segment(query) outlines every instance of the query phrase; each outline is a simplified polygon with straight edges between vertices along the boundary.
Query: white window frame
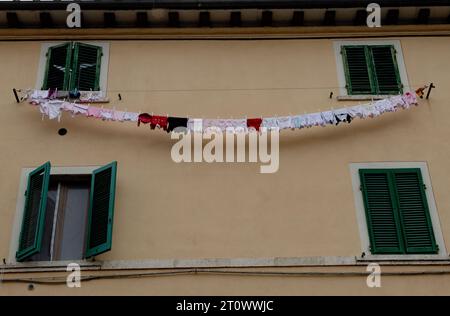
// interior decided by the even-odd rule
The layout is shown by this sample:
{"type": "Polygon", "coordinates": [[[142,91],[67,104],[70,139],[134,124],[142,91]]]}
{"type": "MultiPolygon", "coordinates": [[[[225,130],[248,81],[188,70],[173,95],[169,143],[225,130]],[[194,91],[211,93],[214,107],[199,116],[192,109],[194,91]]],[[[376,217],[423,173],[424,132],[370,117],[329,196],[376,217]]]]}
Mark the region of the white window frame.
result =
{"type": "Polygon", "coordinates": [[[359,229],[361,244],[361,255],[357,258],[360,260],[419,260],[448,259],[448,254],[445,245],[437,209],[435,202],[430,176],[426,162],[372,162],[368,163],[352,163],[349,165],[350,169],[356,214],[359,229]],[[439,253],[428,255],[423,254],[413,255],[408,254],[378,255],[371,254],[370,247],[370,242],[365,210],[363,196],[360,190],[361,184],[359,173],[359,169],[397,169],[401,168],[420,168],[423,180],[427,188],[425,191],[436,242],[439,247],[439,253]],[[366,256],[361,256],[363,252],[366,256]]]}
{"type": "Polygon", "coordinates": [[[47,57],[46,55],[50,47],[70,42],[76,42],[93,45],[97,46],[102,47],[102,53],[100,73],[99,83],[100,91],[106,93],[107,89],[107,81],[109,61],[109,43],[104,42],[90,41],[62,41],[58,42],[48,42],[42,43],[41,47],[38,70],[35,88],[37,90],[41,90],[45,78],[45,74],[47,62],[47,57]]]}
{"type": "MultiPolygon", "coordinates": [[[[27,188],[28,178],[29,174],[39,166],[35,166],[37,167],[22,168],[18,193],[17,195],[16,210],[13,225],[10,241],[10,246],[9,250],[8,263],[13,264],[19,263],[16,260],[16,251],[18,251],[21,228],[24,214],[25,200],[25,192],[27,188]]],[[[92,175],[93,171],[101,167],[102,166],[91,166],[69,167],[59,167],[51,166],[50,175],[92,175]]]]}
{"type": "Polygon", "coordinates": [[[348,41],[341,40],[333,42],[337,70],[339,89],[339,93],[338,100],[363,100],[382,99],[391,96],[389,95],[349,95],[346,88],[346,79],[343,60],[341,53],[342,46],[353,45],[393,45],[397,53],[396,57],[399,73],[404,92],[410,89],[407,73],[404,61],[401,44],[399,40],[354,40],[348,41]]]}

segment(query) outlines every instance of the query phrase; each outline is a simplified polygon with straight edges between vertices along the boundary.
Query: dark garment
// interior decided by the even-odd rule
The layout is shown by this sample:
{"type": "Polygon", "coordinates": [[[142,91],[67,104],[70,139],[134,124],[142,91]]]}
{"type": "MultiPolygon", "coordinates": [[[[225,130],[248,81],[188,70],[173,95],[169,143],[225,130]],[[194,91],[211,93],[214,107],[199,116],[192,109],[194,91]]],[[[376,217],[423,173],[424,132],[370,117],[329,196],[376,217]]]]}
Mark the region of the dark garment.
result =
{"type": "Polygon", "coordinates": [[[168,120],[168,126],[167,130],[168,132],[172,132],[175,128],[180,127],[188,128],[187,127],[188,118],[174,117],[169,117],[168,120]]]}
{"type": "Polygon", "coordinates": [[[59,91],[55,88],[50,88],[48,92],[48,97],[46,98],[50,99],[54,99],[57,98],[57,91],[59,91]]]}
{"type": "Polygon", "coordinates": [[[69,97],[73,99],[78,99],[80,96],[81,95],[79,91],[75,88],[74,90],[70,91],[69,92],[69,97]]]}
{"type": "Polygon", "coordinates": [[[336,124],[337,125],[341,122],[345,122],[350,123],[352,121],[352,117],[348,114],[347,113],[345,117],[344,117],[336,115],[335,114],[336,124]]]}
{"type": "Polygon", "coordinates": [[[259,131],[262,121],[262,119],[260,118],[254,118],[250,119],[247,119],[247,127],[249,128],[253,128],[258,131],[259,131]]]}

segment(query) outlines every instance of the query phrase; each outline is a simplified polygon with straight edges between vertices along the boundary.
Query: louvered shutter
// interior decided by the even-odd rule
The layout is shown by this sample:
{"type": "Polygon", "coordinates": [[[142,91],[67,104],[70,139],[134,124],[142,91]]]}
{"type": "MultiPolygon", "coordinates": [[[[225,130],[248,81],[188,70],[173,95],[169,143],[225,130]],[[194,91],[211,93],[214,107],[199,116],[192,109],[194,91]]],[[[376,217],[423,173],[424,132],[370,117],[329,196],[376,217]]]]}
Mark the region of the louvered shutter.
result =
{"type": "Polygon", "coordinates": [[[438,249],[435,241],[434,234],[426,198],[424,185],[422,179],[420,169],[398,169],[392,171],[395,188],[397,195],[397,201],[399,213],[402,224],[402,229],[407,253],[437,253],[438,249]]]}
{"type": "Polygon", "coordinates": [[[70,43],[54,46],[49,48],[47,54],[47,63],[46,70],[43,87],[42,88],[43,90],[50,89],[67,90],[69,82],[70,75],[71,53],[71,47],[70,43]]]}
{"type": "Polygon", "coordinates": [[[74,52],[73,72],[72,77],[70,90],[77,89],[81,91],[91,91],[89,90],[99,91],[100,69],[101,65],[102,47],[81,43],[75,43],[74,52]]]}
{"type": "Polygon", "coordinates": [[[88,218],[89,222],[88,225],[87,242],[85,256],[87,258],[97,255],[110,250],[112,245],[112,235],[114,208],[116,178],[117,162],[114,162],[95,170],[92,175],[88,218]]]}
{"type": "Polygon", "coordinates": [[[372,169],[362,169],[359,171],[361,182],[361,186],[366,213],[366,217],[371,245],[371,250],[372,254],[399,253],[403,253],[404,249],[402,241],[401,230],[397,212],[395,210],[395,197],[392,193],[392,186],[389,179],[389,172],[386,170],[372,169]]]}
{"type": "Polygon", "coordinates": [[[396,54],[395,50],[393,46],[369,46],[371,53],[373,64],[374,78],[377,86],[376,93],[379,94],[398,94],[402,92],[402,87],[397,64],[396,58],[396,54]]]}
{"type": "Polygon", "coordinates": [[[375,92],[372,82],[371,75],[371,70],[369,69],[368,56],[368,51],[367,46],[343,46],[341,52],[343,60],[344,65],[344,69],[346,77],[346,87],[349,95],[360,94],[374,94],[375,92]]]}
{"type": "Polygon", "coordinates": [[[47,196],[50,174],[50,162],[48,162],[34,170],[29,174],[28,179],[22,225],[19,242],[19,247],[16,253],[16,260],[20,262],[35,254],[40,252],[44,230],[47,196]]]}

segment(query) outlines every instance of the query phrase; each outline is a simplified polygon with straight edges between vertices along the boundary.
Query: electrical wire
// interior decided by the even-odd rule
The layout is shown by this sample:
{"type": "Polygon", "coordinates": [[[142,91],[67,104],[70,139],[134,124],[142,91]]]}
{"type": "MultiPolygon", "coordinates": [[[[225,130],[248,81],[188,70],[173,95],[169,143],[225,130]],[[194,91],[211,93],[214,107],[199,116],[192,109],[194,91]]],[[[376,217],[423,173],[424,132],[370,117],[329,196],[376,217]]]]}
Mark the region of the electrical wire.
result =
{"type": "MultiPolygon", "coordinates": [[[[357,277],[361,276],[366,277],[371,274],[367,272],[357,272],[353,271],[347,272],[321,272],[313,271],[297,272],[275,271],[260,271],[205,269],[187,269],[189,270],[140,273],[115,274],[95,275],[81,277],[80,281],[82,282],[107,279],[126,279],[137,278],[156,277],[169,276],[192,275],[219,275],[242,276],[248,276],[301,277],[357,277]]],[[[4,279],[3,283],[28,283],[52,285],[66,284],[66,277],[55,277],[51,278],[47,277],[41,278],[24,278],[4,279]]],[[[412,276],[435,275],[446,275],[450,274],[450,270],[439,270],[437,271],[413,271],[391,272],[384,272],[380,274],[383,276],[412,276]]]]}

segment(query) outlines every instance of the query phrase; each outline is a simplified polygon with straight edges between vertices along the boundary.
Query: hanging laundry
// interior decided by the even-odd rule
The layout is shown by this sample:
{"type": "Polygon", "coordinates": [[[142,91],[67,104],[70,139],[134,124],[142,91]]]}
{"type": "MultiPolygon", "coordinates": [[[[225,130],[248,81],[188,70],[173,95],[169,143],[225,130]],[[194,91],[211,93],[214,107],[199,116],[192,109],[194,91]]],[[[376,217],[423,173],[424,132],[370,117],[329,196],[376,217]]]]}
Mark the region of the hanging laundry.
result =
{"type": "MultiPolygon", "coordinates": [[[[87,116],[88,115],[88,111],[89,107],[88,105],[78,104],[74,103],[72,107],[72,113],[75,115],[83,115],[87,116]]],[[[67,109],[65,108],[64,108],[65,110],[67,109]]]]}
{"type": "Polygon", "coordinates": [[[226,130],[226,120],[224,119],[203,119],[203,130],[204,132],[210,130],[218,131],[221,132],[226,130]]]}
{"type": "Polygon", "coordinates": [[[227,119],[225,125],[226,123],[226,130],[227,132],[236,133],[242,133],[247,131],[247,123],[245,119],[227,119]]]}
{"type": "Polygon", "coordinates": [[[151,129],[155,129],[156,127],[160,128],[164,130],[167,130],[168,118],[167,116],[161,116],[153,115],[152,117],[151,115],[151,120],[150,125],[151,129]]]}
{"type": "Polygon", "coordinates": [[[56,119],[60,120],[62,107],[63,105],[63,101],[55,100],[50,100],[52,101],[43,102],[39,105],[41,113],[46,116],[50,119],[56,119]]]}
{"type": "Polygon", "coordinates": [[[94,102],[103,101],[106,99],[104,94],[103,91],[77,91],[80,93],[79,98],[80,101],[85,102],[94,102]]]}
{"type": "Polygon", "coordinates": [[[146,124],[150,124],[152,119],[152,116],[150,114],[146,113],[140,113],[138,117],[137,125],[140,126],[141,123],[146,124]]]}
{"type": "Polygon", "coordinates": [[[48,90],[48,94],[47,98],[49,99],[53,99],[57,98],[57,90],[58,92],[57,88],[54,89],[52,88],[48,90]]]}
{"type": "Polygon", "coordinates": [[[332,124],[332,125],[336,124],[336,119],[335,115],[333,111],[323,111],[325,112],[321,112],[322,118],[325,122],[327,124],[332,124]]]}
{"type": "Polygon", "coordinates": [[[41,99],[47,99],[49,95],[49,91],[47,90],[33,90],[29,97],[32,99],[36,100],[41,99]]]}
{"type": "Polygon", "coordinates": [[[73,99],[78,99],[80,97],[80,93],[77,88],[73,89],[75,90],[69,91],[69,97],[73,99]]]}
{"type": "Polygon", "coordinates": [[[188,121],[188,130],[197,133],[202,133],[203,131],[203,124],[202,119],[193,119],[189,118],[188,121]]]}
{"type": "Polygon", "coordinates": [[[114,110],[113,113],[113,120],[116,121],[123,122],[125,117],[125,113],[124,111],[120,111],[114,110]]]}
{"type": "Polygon", "coordinates": [[[168,123],[167,132],[171,132],[175,130],[177,128],[183,128],[187,129],[188,118],[176,117],[169,117],[168,119],[168,123]]]}
{"type": "Polygon", "coordinates": [[[278,129],[277,118],[273,117],[269,117],[271,118],[263,118],[262,120],[261,127],[263,127],[269,130],[274,130],[278,129]]]}
{"type": "Polygon", "coordinates": [[[289,116],[285,116],[281,117],[278,117],[277,120],[277,124],[279,129],[290,129],[292,128],[292,124],[291,117],[289,116]]]}
{"type": "Polygon", "coordinates": [[[350,123],[352,119],[350,115],[349,114],[347,109],[339,109],[335,111],[334,112],[336,120],[336,123],[334,124],[338,125],[341,122],[345,122],[350,123]]]}
{"type": "Polygon", "coordinates": [[[259,131],[262,123],[262,118],[250,118],[252,119],[247,119],[247,126],[249,130],[254,130],[259,131]]]}
{"type": "Polygon", "coordinates": [[[88,109],[88,117],[99,118],[101,117],[101,113],[102,109],[98,107],[93,106],[89,106],[88,109]]]}
{"type": "Polygon", "coordinates": [[[321,113],[310,113],[312,114],[307,114],[307,119],[308,123],[307,127],[318,126],[325,126],[326,124],[325,120],[322,117],[321,113]]]}
{"type": "Polygon", "coordinates": [[[100,114],[100,118],[103,120],[113,120],[113,111],[108,109],[102,109],[100,114]]]}
{"type": "Polygon", "coordinates": [[[123,118],[124,121],[138,122],[139,113],[133,112],[125,112],[123,118]]]}
{"type": "Polygon", "coordinates": [[[202,132],[211,128],[216,128],[222,131],[233,132],[246,132],[250,130],[260,131],[261,127],[272,129],[303,128],[317,126],[324,126],[328,124],[338,124],[343,121],[349,123],[356,118],[373,118],[388,112],[394,112],[400,109],[408,109],[412,105],[417,105],[417,96],[408,91],[402,95],[394,96],[368,104],[348,107],[335,110],[292,116],[274,117],[270,118],[234,119],[192,119],[152,115],[145,113],[126,112],[107,109],[81,104],[62,101],[58,99],[47,99],[57,93],[57,89],[51,89],[47,91],[33,90],[27,90],[26,94],[30,104],[38,105],[41,113],[51,119],[60,119],[62,109],[75,115],[84,115],[105,120],[124,121],[131,121],[150,125],[151,129],[161,128],[170,132],[179,127],[184,127],[193,132],[202,132]]]}
{"type": "Polygon", "coordinates": [[[293,128],[296,128],[301,129],[306,127],[306,123],[305,119],[303,115],[295,115],[297,116],[293,116],[292,119],[291,118],[293,128]]]}

